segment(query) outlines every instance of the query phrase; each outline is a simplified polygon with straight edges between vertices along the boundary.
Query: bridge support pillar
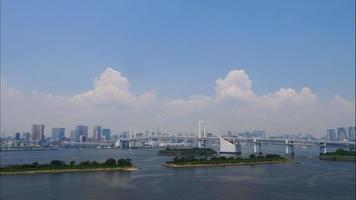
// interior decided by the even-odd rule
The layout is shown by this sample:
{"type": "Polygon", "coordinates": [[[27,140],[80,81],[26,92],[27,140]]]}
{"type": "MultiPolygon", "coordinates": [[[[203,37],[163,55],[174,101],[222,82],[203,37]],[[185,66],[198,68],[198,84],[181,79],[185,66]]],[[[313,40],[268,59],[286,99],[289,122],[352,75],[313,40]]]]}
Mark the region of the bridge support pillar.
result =
{"type": "Polygon", "coordinates": [[[237,143],[236,150],[238,154],[241,154],[242,152],[242,150],[240,142],[238,141],[237,143]]]}
{"type": "Polygon", "coordinates": [[[253,151],[255,155],[257,152],[256,142],[256,138],[253,138],[253,151]]]}
{"type": "Polygon", "coordinates": [[[292,140],[291,142],[291,146],[290,144],[291,152],[291,156],[293,159],[295,155],[294,150],[294,145],[292,140]]]}
{"type": "Polygon", "coordinates": [[[289,152],[289,143],[287,138],[285,141],[285,152],[288,156],[289,152]]]}
{"type": "Polygon", "coordinates": [[[327,148],[326,142],[322,142],[324,143],[320,143],[320,154],[326,154],[327,153],[327,149],[326,146],[327,148]]]}
{"type": "Polygon", "coordinates": [[[261,143],[258,143],[258,145],[259,153],[257,154],[262,155],[262,147],[261,143]]]}

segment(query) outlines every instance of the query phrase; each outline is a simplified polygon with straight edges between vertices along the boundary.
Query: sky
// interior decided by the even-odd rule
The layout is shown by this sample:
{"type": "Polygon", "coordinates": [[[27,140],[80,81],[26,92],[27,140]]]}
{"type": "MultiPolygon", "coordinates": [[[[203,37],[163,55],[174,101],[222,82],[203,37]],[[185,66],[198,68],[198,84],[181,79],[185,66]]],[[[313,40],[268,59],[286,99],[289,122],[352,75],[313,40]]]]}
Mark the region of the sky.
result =
{"type": "Polygon", "coordinates": [[[87,124],[91,127],[97,124],[112,128],[115,133],[133,126],[143,129],[159,128],[167,132],[197,132],[197,123],[199,119],[207,121],[212,131],[222,133],[229,131],[265,130],[271,135],[302,132],[322,136],[327,128],[355,125],[355,2],[351,0],[336,1],[332,0],[284,1],[280,0],[262,1],[137,1],[89,1],[2,0],[1,5],[1,133],[11,135],[17,132],[29,131],[33,123],[45,123],[47,136],[53,126],[65,127],[68,133],[76,124],[87,124]]]}

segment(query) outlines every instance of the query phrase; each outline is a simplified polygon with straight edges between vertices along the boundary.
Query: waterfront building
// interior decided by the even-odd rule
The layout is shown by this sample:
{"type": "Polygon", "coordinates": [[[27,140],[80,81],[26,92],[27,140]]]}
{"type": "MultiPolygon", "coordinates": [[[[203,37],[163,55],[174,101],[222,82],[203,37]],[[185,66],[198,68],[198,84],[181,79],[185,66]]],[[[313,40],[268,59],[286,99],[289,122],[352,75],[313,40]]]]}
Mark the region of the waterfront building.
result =
{"type": "Polygon", "coordinates": [[[238,137],[243,138],[252,138],[265,139],[266,137],[266,131],[260,130],[262,131],[255,131],[257,130],[249,132],[238,133],[238,137]]]}
{"type": "Polygon", "coordinates": [[[15,135],[15,140],[20,140],[20,133],[18,131],[15,135]]]}
{"type": "Polygon", "coordinates": [[[228,131],[227,134],[228,137],[233,137],[233,135],[232,131],[228,131]]]}
{"type": "Polygon", "coordinates": [[[327,129],[326,134],[326,140],[329,141],[336,141],[337,139],[336,130],[334,129],[327,129]]]}
{"type": "Polygon", "coordinates": [[[83,142],[87,140],[88,136],[88,126],[83,125],[80,125],[76,126],[76,142],[83,142]]]}
{"type": "Polygon", "coordinates": [[[102,139],[102,127],[98,125],[96,126],[94,126],[93,131],[93,137],[94,141],[96,141],[100,142],[102,139]]]}
{"type": "Polygon", "coordinates": [[[356,134],[355,136],[356,132],[356,127],[352,127],[352,126],[348,128],[348,137],[349,141],[351,141],[355,142],[356,140],[356,134]]]}
{"type": "Polygon", "coordinates": [[[344,141],[348,139],[347,132],[346,128],[344,127],[338,127],[337,130],[338,141],[344,141]]]}
{"type": "Polygon", "coordinates": [[[32,125],[32,141],[34,144],[38,144],[40,141],[44,140],[45,136],[44,135],[44,129],[45,125],[41,124],[36,124],[32,125]]]}
{"type": "Polygon", "coordinates": [[[77,141],[76,140],[76,130],[72,130],[70,133],[70,140],[73,142],[77,141]]]}
{"type": "Polygon", "coordinates": [[[31,133],[29,132],[23,132],[22,135],[22,139],[26,142],[30,142],[31,140],[31,133]]]}
{"type": "Polygon", "coordinates": [[[106,141],[111,141],[111,130],[109,129],[102,129],[102,136],[104,137],[106,141]]]}
{"type": "Polygon", "coordinates": [[[149,137],[150,133],[150,131],[146,130],[145,131],[144,137],[145,135],[145,137],[149,137]]]}
{"type": "Polygon", "coordinates": [[[52,137],[54,141],[64,141],[65,135],[65,128],[52,128],[52,137]]]}
{"type": "Polygon", "coordinates": [[[156,133],[159,137],[162,133],[159,128],[157,128],[156,133]]]}
{"type": "Polygon", "coordinates": [[[213,133],[207,133],[207,137],[213,137],[214,136],[213,133]]]}

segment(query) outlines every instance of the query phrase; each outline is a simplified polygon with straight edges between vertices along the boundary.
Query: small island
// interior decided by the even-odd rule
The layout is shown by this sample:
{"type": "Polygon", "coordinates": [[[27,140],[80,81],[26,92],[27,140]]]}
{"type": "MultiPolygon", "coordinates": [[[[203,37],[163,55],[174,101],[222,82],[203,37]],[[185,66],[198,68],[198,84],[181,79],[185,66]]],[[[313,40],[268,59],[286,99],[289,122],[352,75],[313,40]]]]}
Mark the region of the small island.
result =
{"type": "Polygon", "coordinates": [[[334,152],[328,152],[325,154],[320,154],[320,160],[325,160],[342,161],[355,161],[356,159],[356,152],[354,151],[350,151],[342,149],[338,149],[334,152]]]}
{"type": "Polygon", "coordinates": [[[289,160],[277,154],[268,154],[264,156],[262,155],[257,156],[253,154],[252,154],[248,157],[250,158],[232,157],[226,158],[225,156],[215,157],[209,158],[211,159],[204,158],[196,159],[198,158],[190,157],[176,157],[171,161],[165,162],[167,163],[163,166],[170,167],[180,168],[183,167],[204,167],[219,166],[242,165],[248,165],[265,164],[284,163],[289,162],[289,160]]]}
{"type": "Polygon", "coordinates": [[[166,147],[168,148],[158,151],[159,155],[176,156],[211,156],[217,154],[217,152],[212,149],[208,148],[172,148],[166,147]]]}
{"type": "Polygon", "coordinates": [[[77,164],[73,160],[68,164],[65,163],[65,161],[58,160],[54,160],[47,164],[40,164],[36,162],[31,164],[13,165],[8,165],[0,168],[0,175],[8,175],[25,174],[48,173],[70,172],[87,171],[106,171],[121,170],[126,171],[137,170],[133,166],[130,159],[122,159],[116,160],[111,158],[104,161],[106,162],[101,163],[94,161],[84,161],[77,164]]]}

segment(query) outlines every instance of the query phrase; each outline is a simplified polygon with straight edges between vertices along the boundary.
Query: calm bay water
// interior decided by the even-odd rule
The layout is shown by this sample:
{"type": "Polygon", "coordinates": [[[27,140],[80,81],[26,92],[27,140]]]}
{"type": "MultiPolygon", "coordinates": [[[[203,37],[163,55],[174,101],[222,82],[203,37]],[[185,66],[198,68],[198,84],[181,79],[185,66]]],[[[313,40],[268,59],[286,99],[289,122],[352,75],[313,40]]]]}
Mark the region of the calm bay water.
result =
{"type": "MultiPolygon", "coordinates": [[[[61,149],[57,151],[17,152],[1,152],[1,165],[20,163],[31,163],[36,161],[42,163],[57,159],[69,161],[74,160],[78,161],[89,160],[103,161],[109,158],[132,158],[133,164],[141,169],[133,172],[87,172],[7,176],[0,176],[0,195],[1,199],[88,199],[142,199],[163,200],[174,199],[181,200],[188,199],[201,200],[254,199],[341,199],[355,199],[355,162],[347,162],[321,161],[318,158],[319,149],[315,148],[296,148],[296,159],[301,164],[284,164],[226,167],[193,168],[187,169],[171,169],[160,166],[173,157],[157,156],[158,149],[144,149],[128,150],[106,149],[61,149]]],[[[277,153],[283,153],[283,147],[267,146],[263,148],[264,152],[277,153]]],[[[251,152],[251,146],[246,146],[243,150],[251,152]]]]}

